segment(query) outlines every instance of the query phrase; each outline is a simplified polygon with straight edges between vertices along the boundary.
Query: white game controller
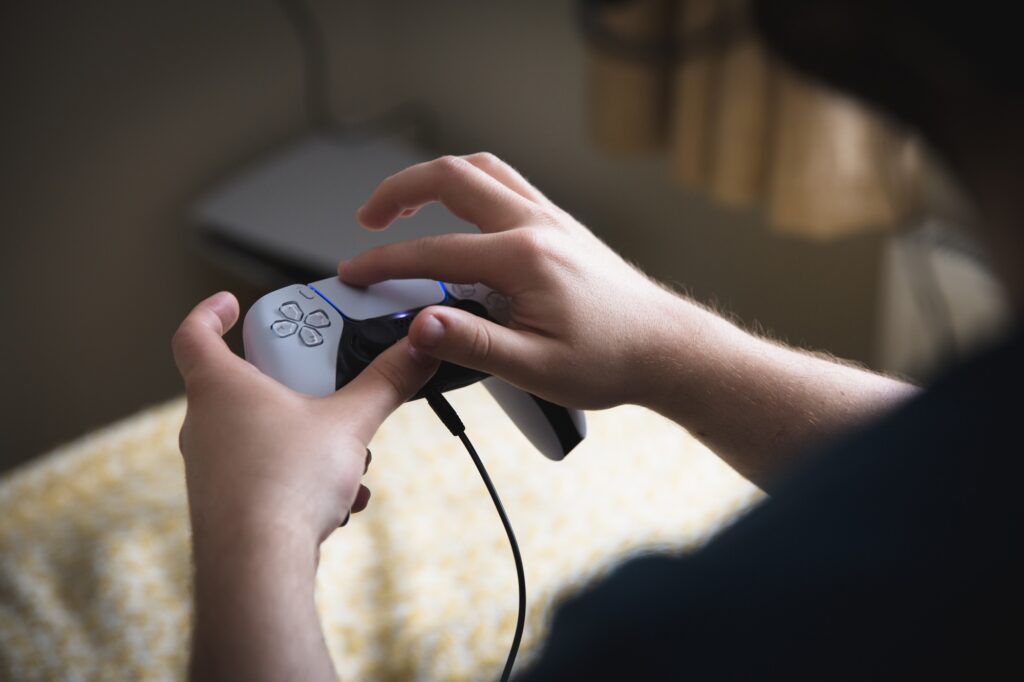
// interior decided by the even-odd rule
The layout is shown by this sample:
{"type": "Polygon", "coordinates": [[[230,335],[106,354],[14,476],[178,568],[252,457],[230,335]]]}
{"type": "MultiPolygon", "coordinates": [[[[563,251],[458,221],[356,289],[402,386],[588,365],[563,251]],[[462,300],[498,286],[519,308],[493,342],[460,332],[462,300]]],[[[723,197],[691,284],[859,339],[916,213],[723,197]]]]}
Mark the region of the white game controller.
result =
{"type": "MultiPolygon", "coordinates": [[[[308,285],[291,285],[263,296],[250,308],[243,323],[245,357],[267,375],[300,392],[317,396],[328,395],[345,385],[385,349],[406,335],[416,312],[433,305],[458,307],[504,325],[508,320],[508,301],[500,294],[481,284],[446,284],[431,280],[393,280],[363,288],[350,287],[334,276],[308,285]]],[[[444,362],[428,385],[442,392],[483,380],[484,386],[521,431],[542,454],[555,461],[563,459],[587,434],[583,412],[555,405],[486,374],[444,362]]]]}

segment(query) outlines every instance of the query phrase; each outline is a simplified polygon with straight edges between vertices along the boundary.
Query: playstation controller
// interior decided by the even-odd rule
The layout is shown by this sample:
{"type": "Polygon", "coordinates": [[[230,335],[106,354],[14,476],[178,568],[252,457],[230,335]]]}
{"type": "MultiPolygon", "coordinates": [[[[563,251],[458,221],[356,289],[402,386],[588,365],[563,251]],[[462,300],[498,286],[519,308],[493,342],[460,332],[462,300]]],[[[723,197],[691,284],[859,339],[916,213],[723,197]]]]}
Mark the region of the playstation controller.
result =
{"type": "MultiPolygon", "coordinates": [[[[429,306],[452,306],[499,324],[508,324],[510,303],[503,295],[481,284],[448,284],[426,279],[391,280],[363,288],[348,286],[335,276],[308,284],[288,286],[263,296],[248,310],[242,327],[246,359],[269,376],[299,392],[324,397],[346,385],[383,351],[406,335],[417,312],[429,306]]],[[[562,460],[586,435],[585,417],[581,411],[558,406],[477,370],[442,362],[433,378],[413,399],[422,398],[427,390],[449,391],[480,381],[513,422],[541,453],[553,460],[562,460]]]]}

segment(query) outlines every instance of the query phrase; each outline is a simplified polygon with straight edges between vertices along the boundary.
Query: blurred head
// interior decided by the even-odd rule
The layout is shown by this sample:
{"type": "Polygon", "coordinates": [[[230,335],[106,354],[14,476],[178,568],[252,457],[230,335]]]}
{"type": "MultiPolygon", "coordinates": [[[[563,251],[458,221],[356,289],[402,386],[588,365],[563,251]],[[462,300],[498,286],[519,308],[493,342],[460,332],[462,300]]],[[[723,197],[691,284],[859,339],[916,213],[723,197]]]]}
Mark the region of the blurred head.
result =
{"type": "Polygon", "coordinates": [[[948,3],[920,0],[754,0],[754,17],[766,42],[795,68],[861,98],[920,132],[953,171],[974,200],[985,223],[982,235],[996,258],[997,269],[1019,307],[1024,306],[1024,216],[1024,193],[1018,187],[1017,172],[1024,149],[1024,128],[1019,123],[1024,112],[1024,78],[1015,57],[1018,26],[1015,3],[984,2],[948,3]]]}

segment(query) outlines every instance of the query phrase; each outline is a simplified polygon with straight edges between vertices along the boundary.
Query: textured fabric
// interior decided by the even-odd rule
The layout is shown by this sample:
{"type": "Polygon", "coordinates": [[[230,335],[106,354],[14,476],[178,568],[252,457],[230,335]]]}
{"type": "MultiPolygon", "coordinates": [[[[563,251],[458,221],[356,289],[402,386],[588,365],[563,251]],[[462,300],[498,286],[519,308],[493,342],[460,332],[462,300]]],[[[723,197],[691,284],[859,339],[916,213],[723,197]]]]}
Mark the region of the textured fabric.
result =
{"type": "MultiPolygon", "coordinates": [[[[9,475],[0,486],[0,679],[180,679],[185,671],[191,610],[188,522],[177,435],[185,406],[178,400],[145,412],[60,449],[9,475]]],[[[511,555],[497,515],[467,454],[421,401],[404,406],[384,426],[373,442],[374,460],[366,481],[374,492],[370,507],[323,544],[316,596],[328,644],[339,674],[348,679],[488,679],[496,677],[504,661],[516,618],[516,581],[511,555]]],[[[478,385],[450,395],[501,495],[517,533],[526,565],[529,611],[520,662],[537,649],[556,603],[637,550],[693,548],[760,494],[677,426],[647,411],[630,406],[590,415],[590,436],[565,462],[552,463],[535,452],[478,385]]]]}

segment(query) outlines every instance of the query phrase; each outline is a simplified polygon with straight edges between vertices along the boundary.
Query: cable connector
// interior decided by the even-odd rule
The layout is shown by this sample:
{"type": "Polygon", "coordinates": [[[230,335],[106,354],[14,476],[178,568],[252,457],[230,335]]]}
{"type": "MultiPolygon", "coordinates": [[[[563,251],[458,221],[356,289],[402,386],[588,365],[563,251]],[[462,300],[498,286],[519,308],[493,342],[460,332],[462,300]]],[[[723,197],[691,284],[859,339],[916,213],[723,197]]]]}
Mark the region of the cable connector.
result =
{"type": "Polygon", "coordinates": [[[454,436],[460,436],[464,434],[465,430],[465,426],[454,409],[442,394],[435,388],[429,387],[425,389],[424,395],[428,404],[438,417],[454,436]]]}

